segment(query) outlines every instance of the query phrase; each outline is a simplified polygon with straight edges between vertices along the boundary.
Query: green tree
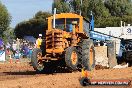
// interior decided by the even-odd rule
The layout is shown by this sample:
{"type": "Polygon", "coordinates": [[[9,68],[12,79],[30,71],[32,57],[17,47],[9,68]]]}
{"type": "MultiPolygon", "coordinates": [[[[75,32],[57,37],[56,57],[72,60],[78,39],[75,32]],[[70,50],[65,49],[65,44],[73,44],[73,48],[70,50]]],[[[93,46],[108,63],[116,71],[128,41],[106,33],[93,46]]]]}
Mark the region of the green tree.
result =
{"type": "Polygon", "coordinates": [[[35,36],[33,37],[38,37],[39,32],[40,33],[44,34],[44,32],[47,28],[47,19],[46,18],[52,15],[51,14],[51,13],[39,11],[39,12],[36,13],[35,16],[27,21],[24,21],[17,24],[14,30],[14,32],[17,38],[22,38],[26,35],[35,36]]]}
{"type": "Polygon", "coordinates": [[[46,12],[38,11],[40,12],[37,12],[33,18],[33,19],[37,19],[42,20],[45,22],[48,20],[46,18],[52,15],[50,14],[52,13],[46,12]]]}
{"type": "Polygon", "coordinates": [[[105,5],[109,10],[112,16],[119,16],[128,15],[132,15],[132,2],[129,1],[131,0],[106,0],[105,3],[105,5]]]}
{"type": "Polygon", "coordinates": [[[91,11],[92,11],[96,18],[97,17],[108,17],[110,15],[109,12],[109,11],[105,6],[102,0],[82,0],[82,6],[81,4],[81,0],[73,0],[70,2],[72,7],[74,11],[74,12],[79,14],[79,13],[81,9],[82,15],[83,16],[86,18],[87,18],[91,11]]]}
{"type": "Polygon", "coordinates": [[[10,27],[9,26],[7,30],[3,32],[4,36],[3,39],[5,43],[13,41],[14,38],[15,40],[14,29],[10,27]]]}
{"type": "Polygon", "coordinates": [[[65,0],[55,0],[57,1],[53,2],[52,7],[52,13],[55,7],[57,9],[57,13],[63,13],[70,12],[70,8],[68,2],[67,4],[65,0]]]}
{"type": "Polygon", "coordinates": [[[121,18],[119,17],[110,16],[112,17],[104,18],[97,18],[99,19],[95,21],[96,27],[112,27],[115,26],[113,27],[120,26],[120,24],[121,18]]]}
{"type": "MultiPolygon", "coordinates": [[[[82,5],[81,5],[81,0],[71,0],[70,3],[71,6],[73,10],[73,12],[79,14],[81,9],[82,9],[82,6],[83,6],[83,9],[85,10],[84,13],[86,11],[87,12],[88,1],[87,3],[83,3],[85,4],[82,3],[83,4],[83,5],[82,5]],[[87,8],[85,8],[85,7],[86,7],[87,8]]],[[[89,0],[84,0],[83,2],[86,1],[87,1],[89,0]]]]}
{"type": "Polygon", "coordinates": [[[93,11],[93,13],[96,18],[101,17],[105,17],[105,18],[110,16],[109,11],[105,6],[102,0],[89,0],[89,5],[88,10],[90,11],[88,12],[93,11]]]}
{"type": "Polygon", "coordinates": [[[11,20],[11,17],[8,12],[5,6],[0,2],[0,37],[4,37],[4,33],[3,35],[4,31],[8,30],[9,25],[11,20]]]}
{"type": "Polygon", "coordinates": [[[81,15],[85,17],[86,18],[87,18],[91,11],[90,12],[89,6],[90,4],[88,0],[83,0],[82,3],[81,7],[80,5],[81,9],[81,15]]]}
{"type": "Polygon", "coordinates": [[[61,4],[62,2],[68,4],[69,4],[70,7],[67,7],[73,10],[71,11],[78,14],[80,14],[80,9],[81,11],[81,15],[86,18],[88,19],[91,11],[92,11],[95,18],[95,27],[99,27],[114,26],[120,26],[120,22],[121,20],[126,22],[127,23],[132,23],[131,19],[132,17],[132,2],[130,0],[60,0],[56,0],[57,5],[55,6],[59,6],[57,8],[57,12],[62,13],[60,12],[65,12],[62,10],[66,8],[61,4]],[[81,2],[81,1],[82,1],[82,5],[81,2]]]}

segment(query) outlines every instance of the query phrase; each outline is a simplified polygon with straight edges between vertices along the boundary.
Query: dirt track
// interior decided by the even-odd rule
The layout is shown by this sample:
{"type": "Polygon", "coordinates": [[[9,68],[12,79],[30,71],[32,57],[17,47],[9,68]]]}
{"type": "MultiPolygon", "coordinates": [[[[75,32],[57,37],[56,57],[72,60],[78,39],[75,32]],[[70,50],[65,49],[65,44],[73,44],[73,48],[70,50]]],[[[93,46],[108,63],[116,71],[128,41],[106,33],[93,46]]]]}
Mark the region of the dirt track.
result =
{"type": "MultiPolygon", "coordinates": [[[[13,64],[5,63],[0,63],[0,88],[63,88],[81,88],[80,84],[78,79],[81,77],[81,73],[79,72],[66,73],[62,73],[44,74],[36,74],[36,73],[30,65],[26,63],[13,64]]],[[[132,68],[127,68],[123,69],[109,69],[99,70],[95,70],[91,72],[93,75],[93,79],[128,79],[132,80],[132,68]]],[[[90,88],[110,88],[112,87],[108,86],[90,86],[90,88]]],[[[132,86],[119,86],[119,88],[132,88],[132,86]]],[[[117,86],[113,86],[112,88],[118,88],[117,87],[117,86]]]]}

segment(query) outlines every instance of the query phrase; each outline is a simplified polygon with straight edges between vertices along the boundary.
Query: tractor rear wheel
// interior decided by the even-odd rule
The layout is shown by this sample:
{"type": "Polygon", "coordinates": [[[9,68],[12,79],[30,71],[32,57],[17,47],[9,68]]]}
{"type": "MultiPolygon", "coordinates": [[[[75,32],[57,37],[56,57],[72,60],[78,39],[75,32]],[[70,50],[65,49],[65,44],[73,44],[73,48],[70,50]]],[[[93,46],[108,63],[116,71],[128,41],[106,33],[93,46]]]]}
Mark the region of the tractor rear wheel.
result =
{"type": "Polygon", "coordinates": [[[85,68],[83,69],[89,70],[93,70],[95,66],[95,51],[93,43],[94,42],[88,39],[83,39],[80,44],[79,47],[80,45],[81,50],[79,50],[80,54],[80,58],[82,63],[82,66],[85,68]]]}
{"type": "Polygon", "coordinates": [[[32,65],[34,69],[35,70],[40,73],[43,72],[44,66],[44,64],[42,60],[41,61],[42,56],[42,52],[41,49],[35,48],[33,51],[31,61],[32,65]]]}
{"type": "Polygon", "coordinates": [[[116,52],[116,45],[115,41],[110,41],[107,43],[107,47],[108,61],[109,67],[112,68],[117,65],[116,52]]]}
{"type": "Polygon", "coordinates": [[[72,69],[72,70],[76,70],[77,69],[78,61],[78,53],[76,47],[69,47],[66,49],[65,56],[65,61],[66,65],[72,69]]]}

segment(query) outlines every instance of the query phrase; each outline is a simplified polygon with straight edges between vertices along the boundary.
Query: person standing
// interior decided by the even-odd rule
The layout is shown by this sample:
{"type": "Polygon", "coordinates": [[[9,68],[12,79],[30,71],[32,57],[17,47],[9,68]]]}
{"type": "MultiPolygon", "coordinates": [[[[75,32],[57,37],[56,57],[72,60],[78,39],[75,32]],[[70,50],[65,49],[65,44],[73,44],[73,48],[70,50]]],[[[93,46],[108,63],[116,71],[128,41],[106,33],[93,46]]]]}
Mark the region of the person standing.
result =
{"type": "Polygon", "coordinates": [[[17,49],[17,45],[15,39],[12,46],[13,54],[14,56],[17,49]]]}
{"type": "Polygon", "coordinates": [[[42,34],[39,34],[39,36],[37,40],[36,41],[36,48],[40,48],[40,46],[42,42],[42,34]]]}
{"type": "Polygon", "coordinates": [[[22,48],[23,56],[23,58],[27,58],[28,53],[29,51],[27,43],[26,42],[22,48]]]}
{"type": "Polygon", "coordinates": [[[32,47],[30,45],[29,47],[29,57],[31,60],[32,51],[32,47]]]}
{"type": "Polygon", "coordinates": [[[16,63],[20,63],[20,55],[19,50],[16,50],[15,55],[16,63]]]}
{"type": "Polygon", "coordinates": [[[9,60],[10,63],[12,63],[11,52],[10,48],[7,48],[6,51],[6,59],[9,60]]]}
{"type": "Polygon", "coordinates": [[[20,50],[20,39],[17,38],[16,41],[16,49],[19,50],[20,50]]]}

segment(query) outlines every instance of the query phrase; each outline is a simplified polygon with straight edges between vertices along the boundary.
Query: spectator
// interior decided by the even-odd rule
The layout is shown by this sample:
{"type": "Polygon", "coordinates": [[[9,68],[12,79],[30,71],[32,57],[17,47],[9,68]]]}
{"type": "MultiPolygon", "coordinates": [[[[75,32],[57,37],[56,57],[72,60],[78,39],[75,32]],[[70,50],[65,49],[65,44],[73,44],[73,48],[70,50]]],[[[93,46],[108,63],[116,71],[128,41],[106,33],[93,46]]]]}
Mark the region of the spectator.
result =
{"type": "Polygon", "coordinates": [[[29,50],[29,57],[31,60],[32,51],[32,47],[30,45],[29,50]]]}
{"type": "Polygon", "coordinates": [[[13,54],[14,56],[17,48],[17,45],[15,41],[14,40],[12,47],[13,54]]]}
{"type": "Polygon", "coordinates": [[[40,48],[40,46],[42,42],[42,34],[39,34],[39,37],[36,41],[36,48],[40,48]]]}
{"type": "Polygon", "coordinates": [[[16,50],[15,55],[16,63],[19,63],[20,61],[20,55],[19,50],[16,50]]]}
{"type": "Polygon", "coordinates": [[[11,46],[9,42],[6,44],[6,49],[10,49],[11,46]]]}
{"type": "Polygon", "coordinates": [[[23,54],[23,58],[27,58],[29,52],[29,48],[28,48],[27,44],[23,44],[25,45],[22,47],[23,54]]]}
{"type": "Polygon", "coordinates": [[[8,47],[6,51],[7,59],[9,59],[9,62],[12,63],[12,59],[11,54],[12,54],[10,49],[8,47]]]}

